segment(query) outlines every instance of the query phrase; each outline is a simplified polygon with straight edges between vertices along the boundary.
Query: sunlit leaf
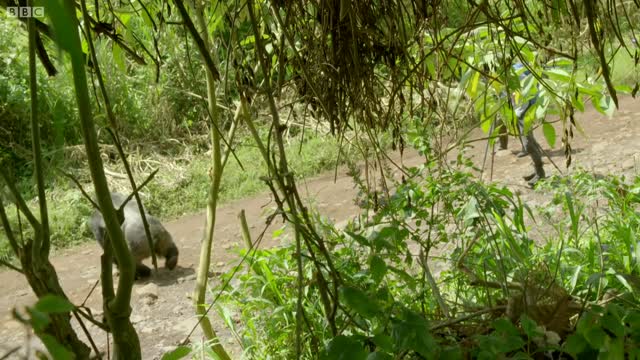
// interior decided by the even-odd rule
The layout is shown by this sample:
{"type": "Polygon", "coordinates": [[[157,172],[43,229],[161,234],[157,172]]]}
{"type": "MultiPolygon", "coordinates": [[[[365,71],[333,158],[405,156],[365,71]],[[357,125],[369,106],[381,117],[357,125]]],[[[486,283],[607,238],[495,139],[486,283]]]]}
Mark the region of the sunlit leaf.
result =
{"type": "Polygon", "coordinates": [[[177,348],[164,354],[161,359],[164,360],[178,360],[183,358],[187,356],[191,353],[191,348],[187,346],[178,346],[177,348]]]}
{"type": "Polygon", "coordinates": [[[578,265],[575,270],[571,277],[570,282],[570,291],[572,292],[575,290],[578,279],[581,272],[582,266],[583,265],[578,265]]]}
{"type": "Polygon", "coordinates": [[[612,97],[610,96],[604,96],[600,99],[599,103],[600,107],[602,110],[602,112],[610,118],[612,117],[615,111],[615,104],[612,97]]]}
{"type": "Polygon", "coordinates": [[[551,68],[543,71],[544,75],[546,75],[549,79],[557,81],[568,82],[571,80],[571,76],[567,71],[557,68],[551,68]]]}
{"type": "Polygon", "coordinates": [[[633,292],[633,289],[626,279],[622,275],[618,274],[615,275],[615,276],[618,281],[626,288],[631,292],[633,292]]]}
{"type": "Polygon", "coordinates": [[[43,297],[36,303],[34,307],[39,311],[46,313],[67,313],[73,311],[75,307],[67,300],[61,297],[49,294],[43,297]]]}
{"type": "Polygon", "coordinates": [[[475,72],[472,77],[469,86],[469,94],[471,98],[475,98],[477,93],[478,86],[480,78],[480,72],[475,72]]]}
{"type": "Polygon", "coordinates": [[[480,214],[478,208],[478,202],[476,198],[477,197],[472,196],[467,202],[463,208],[462,213],[463,217],[463,221],[468,224],[469,224],[475,219],[480,217],[480,214]]]}
{"type": "Polygon", "coordinates": [[[50,317],[45,313],[38,310],[34,308],[27,308],[27,312],[28,312],[30,316],[30,320],[32,327],[38,332],[44,330],[51,322],[50,317]]]}
{"type": "Polygon", "coordinates": [[[55,360],[67,360],[76,359],[73,353],[63,346],[52,336],[48,334],[43,334],[39,337],[44,344],[51,356],[55,360]]]}
{"type": "Polygon", "coordinates": [[[556,136],[555,128],[550,123],[544,122],[542,125],[543,129],[543,133],[547,142],[552,149],[555,146],[556,136]]]}
{"type": "Polygon", "coordinates": [[[370,265],[370,272],[374,282],[377,284],[382,280],[387,271],[387,266],[385,262],[382,258],[377,255],[371,257],[369,265],[370,265]]]}
{"type": "Polygon", "coordinates": [[[62,49],[66,51],[72,51],[77,50],[74,43],[78,40],[77,28],[73,21],[73,15],[69,13],[65,7],[63,0],[52,0],[44,2],[45,13],[51,20],[55,37],[57,41],[57,45],[62,49]]]}
{"type": "Polygon", "coordinates": [[[113,42],[112,53],[114,61],[118,67],[122,72],[126,72],[126,65],[124,56],[121,48],[118,44],[114,43],[113,42]]]}

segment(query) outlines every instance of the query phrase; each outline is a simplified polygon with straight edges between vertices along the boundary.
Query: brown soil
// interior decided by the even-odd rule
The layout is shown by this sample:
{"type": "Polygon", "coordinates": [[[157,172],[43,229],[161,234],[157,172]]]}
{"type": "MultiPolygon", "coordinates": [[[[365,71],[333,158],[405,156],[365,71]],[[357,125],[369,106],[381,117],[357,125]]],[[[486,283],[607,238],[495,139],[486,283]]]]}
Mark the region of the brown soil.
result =
{"type": "MultiPolygon", "coordinates": [[[[179,266],[174,272],[162,269],[149,280],[135,283],[132,304],[132,318],[140,337],[144,359],[154,359],[171,349],[185,337],[196,323],[190,295],[194,287],[195,275],[204,223],[204,213],[198,213],[165,223],[181,250],[179,266]],[[145,297],[135,292],[151,282],[157,285],[158,300],[150,304],[145,303],[145,297]]],[[[577,133],[573,143],[573,164],[569,172],[581,167],[600,173],[636,175],[640,159],[640,101],[625,97],[620,104],[620,109],[613,118],[609,119],[592,109],[576,117],[585,134],[577,133]]],[[[230,268],[232,262],[238,260],[234,249],[242,245],[237,214],[244,208],[254,240],[263,231],[265,223],[264,211],[274,207],[267,193],[252,198],[231,202],[218,209],[211,270],[214,282],[217,274],[230,268]]],[[[310,180],[299,182],[299,189],[323,215],[338,223],[350,219],[361,210],[353,202],[357,191],[345,168],[339,168],[335,179],[333,170],[310,180]]],[[[75,304],[83,303],[99,276],[99,257],[102,250],[93,241],[83,245],[57,253],[51,258],[65,290],[75,304]]],[[[22,325],[12,319],[11,311],[14,307],[31,304],[35,299],[24,278],[15,272],[4,270],[0,272],[0,282],[3,290],[0,294],[0,355],[22,343],[38,346],[37,341],[29,340],[22,325]]],[[[542,201],[540,195],[529,190],[521,177],[532,171],[529,158],[518,158],[512,154],[519,150],[519,143],[511,138],[509,149],[495,153],[493,168],[493,180],[504,184],[521,193],[525,200],[534,203],[542,201]]],[[[211,315],[223,343],[237,356],[240,350],[236,341],[215,313],[211,315]]],[[[555,149],[549,149],[540,132],[536,137],[555,163],[564,171],[564,156],[559,139],[555,149]]],[[[485,141],[474,142],[469,152],[477,165],[481,165],[486,145],[485,141]]],[[[102,313],[99,286],[85,302],[96,313],[102,313]]],[[[272,239],[270,234],[283,224],[279,222],[268,228],[261,247],[277,246],[281,241],[272,239]]],[[[404,154],[404,165],[417,165],[423,160],[414,152],[404,154]]],[[[90,327],[98,346],[105,350],[106,336],[94,327],[90,327]]],[[[547,158],[545,168],[549,174],[558,174],[547,158]]],[[[484,179],[489,178],[491,158],[489,154],[484,179]]],[[[198,329],[191,338],[195,341],[200,341],[200,334],[198,329]]],[[[477,130],[470,138],[482,138],[482,134],[477,130]]],[[[558,123],[556,133],[561,134],[558,123]]]]}

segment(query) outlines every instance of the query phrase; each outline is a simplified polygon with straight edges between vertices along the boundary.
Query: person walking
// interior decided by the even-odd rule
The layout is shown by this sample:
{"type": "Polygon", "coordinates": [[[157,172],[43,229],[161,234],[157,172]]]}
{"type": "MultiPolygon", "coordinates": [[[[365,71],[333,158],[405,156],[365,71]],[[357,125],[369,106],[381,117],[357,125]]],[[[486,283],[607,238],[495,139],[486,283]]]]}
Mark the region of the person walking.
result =
{"type": "MultiPolygon", "coordinates": [[[[530,187],[534,187],[538,181],[546,177],[544,166],[542,159],[542,150],[535,138],[532,129],[525,132],[524,119],[527,112],[537,101],[538,95],[536,94],[533,98],[525,102],[517,101],[515,95],[510,98],[515,114],[517,121],[517,125],[522,146],[522,151],[517,154],[518,157],[530,156],[533,162],[534,172],[523,177],[530,187]]],[[[522,82],[527,76],[531,74],[528,69],[519,74],[519,80],[522,82]]],[[[521,63],[517,63],[512,66],[515,71],[521,70],[525,66],[521,63]]]]}

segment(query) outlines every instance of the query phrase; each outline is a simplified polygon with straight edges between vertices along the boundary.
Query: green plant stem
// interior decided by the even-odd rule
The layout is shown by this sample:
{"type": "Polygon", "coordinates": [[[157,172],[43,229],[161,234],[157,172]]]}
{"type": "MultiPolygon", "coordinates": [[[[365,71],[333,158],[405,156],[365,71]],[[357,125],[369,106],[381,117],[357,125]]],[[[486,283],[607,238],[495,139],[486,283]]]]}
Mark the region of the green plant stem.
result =
{"type": "MultiPolygon", "coordinates": [[[[303,280],[303,272],[301,246],[300,223],[298,216],[294,198],[289,190],[293,190],[295,187],[293,176],[288,169],[284,144],[282,137],[282,128],[279,119],[279,114],[272,94],[267,63],[264,56],[261,38],[262,35],[258,27],[258,21],[254,12],[254,1],[248,0],[247,6],[254,34],[256,51],[265,79],[265,88],[268,95],[268,101],[273,123],[272,127],[279,152],[279,157],[280,163],[278,167],[273,163],[273,167],[278,171],[272,174],[279,182],[289,208],[293,221],[295,232],[296,245],[297,279],[297,285],[298,293],[296,307],[296,333],[295,340],[296,358],[300,360],[302,353],[302,338],[303,308],[302,304],[303,280]]],[[[269,163],[268,156],[265,160],[269,163]]]]}
{"type": "Polygon", "coordinates": [[[213,241],[216,217],[216,213],[222,176],[222,161],[221,142],[219,128],[218,108],[216,102],[216,94],[215,81],[219,76],[209,54],[210,42],[206,25],[204,20],[202,7],[197,2],[195,12],[199,27],[203,30],[203,39],[199,36],[181,0],[176,0],[175,2],[187,27],[198,46],[207,66],[206,71],[208,110],[210,117],[210,134],[212,146],[211,157],[211,182],[208,195],[205,230],[202,241],[195,287],[193,296],[200,325],[206,338],[211,342],[212,349],[220,359],[226,360],[230,358],[224,347],[220,344],[216,333],[206,313],[205,300],[213,241]]]}
{"type": "MultiPolygon", "coordinates": [[[[43,257],[47,258],[50,250],[50,232],[43,171],[42,153],[40,139],[40,126],[38,118],[37,77],[35,59],[36,33],[34,17],[29,17],[28,22],[29,32],[29,64],[31,107],[31,124],[32,150],[34,162],[34,172],[38,196],[38,201],[40,214],[41,234],[37,234],[34,238],[32,251],[34,260],[43,257]]],[[[30,0],[27,3],[32,4],[30,0]]]]}
{"type": "MultiPolygon", "coordinates": [[[[133,259],[120,227],[120,222],[113,206],[100,155],[95,127],[90,107],[90,100],[86,77],[84,59],[79,38],[76,31],[70,31],[73,35],[71,39],[66,39],[69,43],[68,49],[70,56],[77,103],[79,109],[81,128],[85,144],[85,149],[98,203],[101,209],[114,255],[118,263],[120,272],[117,289],[113,298],[106,305],[107,310],[105,314],[112,331],[114,343],[113,359],[141,359],[140,345],[138,336],[130,321],[130,303],[135,274],[135,267],[133,259]]],[[[70,0],[64,2],[69,27],[73,29],[77,28],[78,22],[76,16],[75,2],[70,0]]]]}
{"type": "Polygon", "coordinates": [[[86,5],[86,0],[81,0],[80,3],[84,21],[86,38],[95,73],[103,99],[109,122],[112,129],[110,132],[117,150],[125,169],[129,181],[134,192],[138,209],[140,213],[149,248],[151,251],[152,264],[157,272],[157,257],[154,250],[155,248],[144,209],[138,192],[136,183],[132,172],[123,149],[117,132],[117,128],[112,106],[108,95],[95,50],[91,33],[90,20],[86,5]]]}

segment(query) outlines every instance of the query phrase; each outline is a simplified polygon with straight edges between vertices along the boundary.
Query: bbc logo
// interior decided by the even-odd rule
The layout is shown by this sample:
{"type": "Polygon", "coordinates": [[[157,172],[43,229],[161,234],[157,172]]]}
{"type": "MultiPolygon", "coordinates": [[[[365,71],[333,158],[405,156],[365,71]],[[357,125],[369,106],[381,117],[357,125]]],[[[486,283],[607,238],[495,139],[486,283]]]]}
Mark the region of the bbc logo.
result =
{"type": "Polygon", "coordinates": [[[37,18],[44,18],[44,7],[33,7],[23,6],[21,7],[7,7],[6,10],[8,15],[13,17],[24,18],[28,18],[32,17],[37,18]]]}

